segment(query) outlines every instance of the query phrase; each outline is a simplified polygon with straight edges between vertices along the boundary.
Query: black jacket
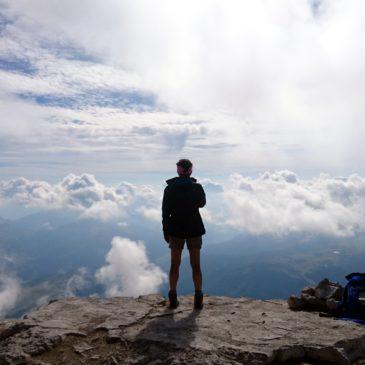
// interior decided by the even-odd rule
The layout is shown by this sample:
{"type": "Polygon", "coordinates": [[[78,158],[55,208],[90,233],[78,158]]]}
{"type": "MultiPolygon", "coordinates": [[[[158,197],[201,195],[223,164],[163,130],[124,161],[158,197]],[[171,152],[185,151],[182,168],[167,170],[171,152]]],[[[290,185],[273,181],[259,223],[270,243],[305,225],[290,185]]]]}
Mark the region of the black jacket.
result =
{"type": "Polygon", "coordinates": [[[163,231],[168,234],[180,238],[188,238],[200,236],[205,234],[205,229],[198,209],[205,206],[206,200],[205,193],[202,186],[196,182],[196,179],[188,177],[176,177],[166,181],[168,184],[164,191],[162,206],[162,219],[163,231]]]}

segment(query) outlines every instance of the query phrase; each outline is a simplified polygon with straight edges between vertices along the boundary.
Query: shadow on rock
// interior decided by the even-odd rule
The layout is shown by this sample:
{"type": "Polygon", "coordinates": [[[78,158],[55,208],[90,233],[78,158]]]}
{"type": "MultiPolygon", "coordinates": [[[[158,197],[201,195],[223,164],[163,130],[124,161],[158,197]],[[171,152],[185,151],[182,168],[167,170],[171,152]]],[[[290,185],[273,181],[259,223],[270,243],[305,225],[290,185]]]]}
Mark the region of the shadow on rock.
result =
{"type": "MultiPolygon", "coordinates": [[[[176,350],[178,352],[183,351],[191,346],[195,338],[195,334],[198,330],[198,326],[196,320],[200,313],[200,311],[188,309],[174,310],[166,308],[165,310],[154,315],[154,318],[150,319],[137,335],[134,340],[139,344],[140,351],[151,360],[156,358],[156,353],[161,360],[168,360],[163,358],[165,353],[167,357],[169,352],[161,351],[161,348],[172,351],[176,350]]],[[[146,361],[146,356],[143,360],[146,361]]]]}

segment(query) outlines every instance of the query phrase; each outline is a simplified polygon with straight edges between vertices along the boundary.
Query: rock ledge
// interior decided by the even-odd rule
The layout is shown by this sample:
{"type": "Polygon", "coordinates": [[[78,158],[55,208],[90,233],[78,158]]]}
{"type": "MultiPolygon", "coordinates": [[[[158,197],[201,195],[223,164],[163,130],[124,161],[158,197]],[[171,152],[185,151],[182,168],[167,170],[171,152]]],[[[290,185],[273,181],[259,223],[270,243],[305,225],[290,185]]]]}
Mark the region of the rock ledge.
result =
{"type": "Polygon", "coordinates": [[[43,306],[31,313],[22,320],[5,320],[0,323],[0,364],[171,364],[261,364],[298,363],[303,360],[308,363],[357,364],[365,364],[361,359],[365,359],[365,327],[351,322],[319,317],[317,312],[298,312],[289,310],[286,302],[277,300],[261,301],[248,298],[205,297],[205,305],[202,311],[193,310],[193,298],[189,296],[180,297],[180,306],[175,310],[168,309],[165,298],[154,294],[136,298],[125,298],[117,297],[108,299],[90,298],[65,298],[43,306]]]}

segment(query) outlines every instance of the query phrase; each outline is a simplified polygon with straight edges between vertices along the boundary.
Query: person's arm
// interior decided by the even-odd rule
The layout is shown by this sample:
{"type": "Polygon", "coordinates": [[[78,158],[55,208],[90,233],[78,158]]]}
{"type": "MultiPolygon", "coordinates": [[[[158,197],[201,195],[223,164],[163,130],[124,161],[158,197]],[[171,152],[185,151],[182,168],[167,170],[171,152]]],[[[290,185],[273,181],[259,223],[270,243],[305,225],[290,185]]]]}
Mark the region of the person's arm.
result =
{"type": "Polygon", "coordinates": [[[168,242],[169,242],[167,230],[167,224],[168,218],[170,215],[169,201],[168,192],[168,186],[167,186],[164,191],[164,193],[162,203],[162,226],[164,237],[167,243],[168,242]]]}
{"type": "Polygon", "coordinates": [[[197,189],[196,198],[196,203],[199,208],[201,208],[205,206],[206,204],[206,196],[203,188],[200,184],[196,184],[197,189]]]}

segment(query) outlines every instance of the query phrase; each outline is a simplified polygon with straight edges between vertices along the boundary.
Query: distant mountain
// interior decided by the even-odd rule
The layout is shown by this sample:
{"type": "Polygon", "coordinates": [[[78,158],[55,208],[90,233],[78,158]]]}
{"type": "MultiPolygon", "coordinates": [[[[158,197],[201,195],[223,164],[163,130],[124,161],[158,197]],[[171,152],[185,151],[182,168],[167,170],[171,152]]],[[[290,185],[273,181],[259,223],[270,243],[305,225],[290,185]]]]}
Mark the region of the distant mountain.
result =
{"type": "MultiPolygon", "coordinates": [[[[302,287],[312,284],[326,277],[344,284],[346,274],[355,271],[364,271],[365,253],[365,235],[348,238],[338,238],[308,235],[292,235],[280,237],[276,236],[251,236],[241,235],[228,242],[215,245],[208,245],[202,249],[202,267],[204,274],[204,283],[205,291],[213,295],[248,296],[261,299],[278,298],[286,298],[291,294],[299,292],[302,287]]],[[[186,294],[193,291],[189,264],[187,256],[183,261],[180,288],[181,292],[186,294]]]]}
{"type": "Polygon", "coordinates": [[[52,210],[50,211],[46,211],[38,212],[28,215],[22,217],[12,221],[13,225],[17,227],[21,230],[25,229],[35,231],[44,231],[53,229],[72,223],[78,219],[79,214],[70,210],[65,211],[61,210],[52,210]]]}
{"type": "MultiPolygon", "coordinates": [[[[23,289],[17,306],[8,316],[18,316],[47,300],[70,294],[70,283],[75,276],[79,275],[80,268],[84,268],[83,280],[87,284],[80,287],[74,285],[71,291],[73,295],[104,295],[104,288],[95,281],[94,273],[105,264],[105,257],[111,247],[110,242],[114,236],[120,236],[144,242],[150,260],[161,267],[165,272],[169,272],[170,256],[168,246],[163,240],[160,224],[137,216],[132,216],[122,224],[116,222],[102,222],[89,219],[79,219],[71,213],[52,211],[47,213],[36,213],[14,221],[4,220],[0,221],[0,257],[11,257],[4,265],[20,279],[23,289]]],[[[299,291],[303,287],[327,277],[334,281],[343,282],[345,275],[353,271],[364,271],[363,264],[365,260],[365,236],[342,238],[303,234],[294,234],[283,236],[254,236],[236,233],[220,227],[207,224],[208,233],[203,239],[203,248],[201,253],[205,292],[213,295],[246,296],[263,299],[274,298],[284,298],[299,291]],[[230,237],[218,244],[218,238],[230,237]]],[[[178,290],[181,295],[193,292],[190,267],[187,250],[184,250],[178,290]]],[[[168,289],[166,284],[161,290],[165,295],[168,289]]]]}

